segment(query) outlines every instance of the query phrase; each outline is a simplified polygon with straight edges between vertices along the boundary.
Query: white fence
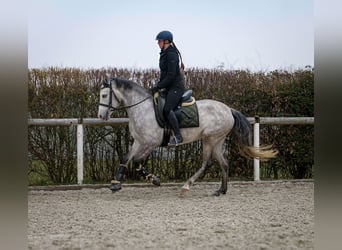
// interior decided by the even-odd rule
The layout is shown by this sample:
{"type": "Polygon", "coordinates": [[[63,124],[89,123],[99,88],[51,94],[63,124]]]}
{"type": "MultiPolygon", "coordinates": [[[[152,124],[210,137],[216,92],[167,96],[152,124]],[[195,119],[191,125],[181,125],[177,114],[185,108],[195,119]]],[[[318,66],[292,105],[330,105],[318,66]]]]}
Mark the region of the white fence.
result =
{"type": "MultiPolygon", "coordinates": [[[[106,126],[110,125],[113,126],[124,125],[128,124],[129,118],[112,118],[106,121],[101,120],[96,118],[79,118],[81,119],[73,118],[68,119],[28,119],[28,126],[64,126],[77,125],[77,183],[82,185],[83,181],[83,126],[87,125],[92,126],[106,126]]],[[[293,124],[303,124],[301,125],[309,124],[314,125],[314,117],[247,117],[248,121],[253,124],[254,136],[254,146],[259,147],[259,140],[260,136],[259,132],[260,124],[288,125],[293,124]]],[[[254,180],[259,182],[260,178],[260,163],[258,159],[254,159],[254,180]]]]}

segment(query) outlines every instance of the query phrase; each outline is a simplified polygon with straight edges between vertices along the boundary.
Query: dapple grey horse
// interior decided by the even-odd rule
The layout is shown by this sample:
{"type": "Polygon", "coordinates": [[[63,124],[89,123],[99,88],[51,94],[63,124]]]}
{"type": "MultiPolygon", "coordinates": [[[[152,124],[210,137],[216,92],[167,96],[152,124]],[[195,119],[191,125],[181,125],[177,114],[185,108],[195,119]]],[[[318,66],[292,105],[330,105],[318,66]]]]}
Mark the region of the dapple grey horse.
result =
{"type": "MultiPolygon", "coordinates": [[[[196,180],[208,167],[212,165],[212,158],[216,159],[222,168],[222,181],[221,186],[213,195],[225,194],[227,190],[228,168],[228,161],[224,155],[223,145],[226,137],[234,133],[238,139],[238,145],[240,154],[245,157],[250,158],[257,158],[263,160],[275,157],[278,152],[269,146],[259,147],[257,148],[252,146],[251,139],[252,132],[250,123],[242,113],[229,107],[223,103],[214,100],[207,99],[196,101],[199,115],[199,127],[187,128],[182,128],[181,132],[183,139],[183,144],[202,139],[203,155],[203,160],[201,168],[183,185],[181,192],[183,195],[189,191],[190,187],[196,180]]],[[[136,165],[148,157],[153,149],[161,145],[163,138],[164,129],[159,126],[156,120],[154,111],[152,94],[148,90],[132,81],[116,78],[109,78],[109,81],[103,81],[100,91],[100,100],[98,112],[98,117],[107,120],[115,109],[120,108],[126,108],[129,119],[129,130],[134,140],[133,144],[123,163],[121,164],[117,174],[112,182],[110,187],[113,192],[121,189],[121,183],[126,167],[132,159],[136,165]]]]}

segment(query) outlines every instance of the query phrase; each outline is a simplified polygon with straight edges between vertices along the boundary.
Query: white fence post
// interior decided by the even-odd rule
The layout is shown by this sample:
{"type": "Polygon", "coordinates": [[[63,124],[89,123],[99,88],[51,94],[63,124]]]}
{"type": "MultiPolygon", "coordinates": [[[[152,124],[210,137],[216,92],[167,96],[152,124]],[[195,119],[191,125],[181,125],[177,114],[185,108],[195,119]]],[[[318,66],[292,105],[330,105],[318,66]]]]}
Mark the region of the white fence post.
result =
{"type": "MultiPolygon", "coordinates": [[[[259,136],[259,131],[260,119],[257,115],[255,118],[254,129],[254,147],[259,147],[260,143],[259,136]]],[[[259,181],[260,179],[260,163],[259,159],[254,158],[254,181],[259,181]]]]}
{"type": "Polygon", "coordinates": [[[83,124],[78,124],[77,127],[77,182],[78,184],[82,184],[83,182],[83,124]]]}

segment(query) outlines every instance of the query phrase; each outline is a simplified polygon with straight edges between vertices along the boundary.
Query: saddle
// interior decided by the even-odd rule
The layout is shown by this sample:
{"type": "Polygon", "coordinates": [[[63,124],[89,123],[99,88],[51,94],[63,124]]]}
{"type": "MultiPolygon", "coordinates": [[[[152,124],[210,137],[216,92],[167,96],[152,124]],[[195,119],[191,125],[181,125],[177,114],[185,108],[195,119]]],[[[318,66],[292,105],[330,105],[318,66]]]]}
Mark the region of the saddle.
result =
{"type": "MultiPolygon", "coordinates": [[[[195,99],[192,95],[192,90],[187,90],[183,95],[179,104],[174,111],[179,123],[179,127],[182,128],[199,127],[199,119],[197,105],[195,99]]],[[[165,128],[169,128],[167,120],[164,116],[163,111],[165,104],[166,100],[166,96],[165,91],[161,90],[154,94],[154,107],[156,119],[160,127],[165,128]]]]}

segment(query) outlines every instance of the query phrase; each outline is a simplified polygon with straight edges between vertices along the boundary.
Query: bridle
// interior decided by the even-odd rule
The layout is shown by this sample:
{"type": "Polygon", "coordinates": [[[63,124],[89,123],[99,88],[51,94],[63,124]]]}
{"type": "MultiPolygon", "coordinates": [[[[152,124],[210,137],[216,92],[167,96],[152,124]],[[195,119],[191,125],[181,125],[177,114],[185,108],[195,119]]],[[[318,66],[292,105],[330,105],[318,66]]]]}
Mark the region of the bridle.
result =
{"type": "Polygon", "coordinates": [[[112,105],[112,97],[113,95],[115,99],[119,104],[120,102],[120,101],[118,97],[116,95],[114,91],[112,85],[112,81],[115,79],[110,79],[109,81],[109,85],[107,82],[103,83],[103,85],[102,89],[105,88],[109,88],[110,90],[109,102],[108,104],[100,103],[98,104],[101,106],[107,107],[111,111],[123,109],[127,109],[138,105],[150,98],[150,96],[148,96],[142,100],[134,104],[126,106],[114,107],[112,105]]]}

